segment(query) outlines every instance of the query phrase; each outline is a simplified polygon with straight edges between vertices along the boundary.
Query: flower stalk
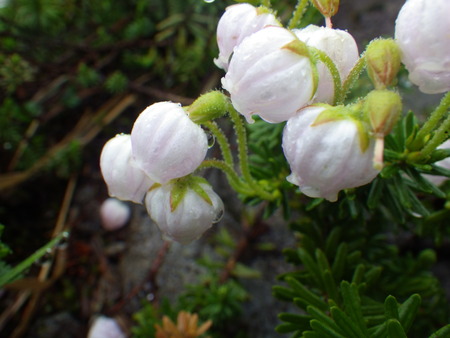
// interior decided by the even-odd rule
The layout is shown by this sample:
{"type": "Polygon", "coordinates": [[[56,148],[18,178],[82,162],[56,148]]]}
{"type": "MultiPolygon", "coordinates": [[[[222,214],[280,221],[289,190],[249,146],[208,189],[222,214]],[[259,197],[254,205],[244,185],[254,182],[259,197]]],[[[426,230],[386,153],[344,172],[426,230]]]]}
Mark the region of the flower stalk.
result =
{"type": "Polygon", "coordinates": [[[352,88],[355,84],[360,75],[366,66],[366,61],[365,54],[362,54],[360,58],[354,66],[347,77],[344,81],[343,83],[341,92],[339,97],[336,98],[336,105],[343,104],[347,95],[352,88]]]}
{"type": "Polygon", "coordinates": [[[299,27],[300,24],[307,7],[309,3],[309,0],[299,0],[296,7],[292,17],[291,18],[288,24],[288,28],[291,29],[295,29],[293,28],[299,27]]]}
{"type": "Polygon", "coordinates": [[[273,195],[261,188],[259,184],[255,181],[250,172],[247,149],[247,145],[246,132],[239,113],[235,109],[231,103],[230,103],[228,107],[228,111],[231,119],[234,124],[235,130],[237,137],[238,146],[239,162],[240,169],[244,179],[248,184],[255,194],[266,200],[270,201],[274,199],[274,195],[273,195]]]}
{"type": "Polygon", "coordinates": [[[318,49],[313,47],[309,47],[309,51],[313,54],[313,56],[325,64],[332,76],[334,88],[334,95],[332,105],[336,105],[337,101],[342,95],[341,93],[343,88],[342,87],[339,71],[336,66],[332,59],[324,52],[318,49]]]}

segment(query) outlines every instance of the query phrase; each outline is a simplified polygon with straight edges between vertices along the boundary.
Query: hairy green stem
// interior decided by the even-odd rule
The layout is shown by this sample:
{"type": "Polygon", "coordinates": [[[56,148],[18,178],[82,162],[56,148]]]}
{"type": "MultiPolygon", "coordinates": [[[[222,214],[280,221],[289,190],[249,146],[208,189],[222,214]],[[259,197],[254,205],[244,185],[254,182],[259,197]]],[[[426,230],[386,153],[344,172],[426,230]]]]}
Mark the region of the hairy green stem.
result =
{"type": "Polygon", "coordinates": [[[260,186],[253,178],[250,172],[247,150],[247,145],[246,132],[241,118],[239,114],[232,105],[230,102],[228,110],[230,117],[234,124],[237,137],[238,144],[239,162],[241,172],[245,180],[249,185],[255,194],[264,199],[269,201],[274,199],[274,196],[260,187],[260,186]]]}
{"type": "Polygon", "coordinates": [[[315,55],[317,60],[318,59],[328,68],[332,76],[334,87],[334,92],[333,105],[336,105],[337,101],[341,98],[342,87],[340,75],[338,70],[335,64],[329,56],[324,52],[316,48],[310,47],[309,46],[309,50],[315,55]]]}
{"type": "MultiPolygon", "coordinates": [[[[408,148],[413,151],[416,151],[420,149],[426,141],[427,137],[437,128],[442,118],[448,113],[450,105],[450,92],[447,92],[445,96],[442,99],[439,105],[430,115],[428,119],[420,129],[417,134],[412,143],[408,148]]],[[[437,131],[433,138],[439,136],[437,131]]],[[[445,133],[445,129],[439,132],[445,133]]],[[[438,129],[441,130],[442,126],[438,129]]],[[[445,140],[445,137],[441,138],[445,140]]]]}
{"type": "Polygon", "coordinates": [[[354,85],[359,77],[361,73],[364,69],[366,65],[366,59],[364,54],[363,54],[354,66],[345,80],[342,86],[342,91],[341,89],[340,97],[337,97],[335,100],[336,105],[343,104],[348,93],[354,85]]]}
{"type": "Polygon", "coordinates": [[[234,168],[234,162],[229,142],[223,132],[215,122],[209,121],[204,123],[204,124],[209,130],[216,139],[220,147],[225,163],[227,163],[230,167],[234,168]]]}
{"type": "Polygon", "coordinates": [[[226,175],[229,183],[232,188],[238,193],[244,194],[248,194],[250,189],[248,185],[242,181],[231,166],[222,160],[210,159],[204,161],[196,170],[199,171],[208,168],[216,168],[223,171],[226,175]]]}
{"type": "Polygon", "coordinates": [[[295,10],[288,24],[288,29],[293,29],[299,27],[300,24],[307,7],[309,3],[309,0],[298,0],[298,2],[295,8],[295,10]]]}

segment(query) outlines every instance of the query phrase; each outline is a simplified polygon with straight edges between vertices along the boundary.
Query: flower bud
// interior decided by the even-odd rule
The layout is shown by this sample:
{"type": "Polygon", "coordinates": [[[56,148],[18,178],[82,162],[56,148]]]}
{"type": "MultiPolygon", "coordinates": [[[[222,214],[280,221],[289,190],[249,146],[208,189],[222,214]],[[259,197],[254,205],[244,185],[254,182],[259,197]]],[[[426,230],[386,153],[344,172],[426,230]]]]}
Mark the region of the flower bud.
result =
{"type": "Polygon", "coordinates": [[[194,122],[200,124],[220,117],[224,115],[227,111],[227,107],[229,102],[227,97],[222,93],[218,91],[212,91],[202,95],[191,104],[187,109],[188,114],[190,119],[194,122]]]}
{"type": "Polygon", "coordinates": [[[312,3],[317,10],[325,17],[331,17],[337,13],[339,8],[339,0],[311,0],[312,3]]]}
{"type": "Polygon", "coordinates": [[[228,7],[218,23],[217,30],[217,41],[219,49],[219,57],[213,61],[217,66],[227,71],[228,69],[229,60],[235,47],[240,44],[243,39],[260,30],[267,26],[282,26],[268,9],[262,7],[256,8],[249,4],[244,3],[242,4],[235,4],[228,7]]]}
{"type": "Polygon", "coordinates": [[[401,114],[402,108],[401,96],[398,93],[383,89],[384,90],[373,90],[366,96],[363,107],[364,114],[367,116],[370,122],[375,139],[376,145],[375,143],[374,164],[375,168],[382,170],[384,159],[383,160],[384,152],[384,136],[388,135],[397,122],[401,114]]]}
{"type": "MultiPolygon", "coordinates": [[[[357,45],[353,37],[346,31],[313,25],[309,25],[303,29],[297,29],[293,30],[297,37],[309,46],[316,48],[324,52],[334,63],[340,75],[341,82],[344,81],[359,58],[359,54],[357,45]]],[[[327,66],[320,61],[317,65],[318,76],[319,78],[317,91],[312,102],[323,103],[332,103],[334,98],[334,82],[331,74],[327,66]]]]}
{"type": "Polygon", "coordinates": [[[147,107],[138,117],[135,122],[131,133],[132,153],[137,164],[146,174],[156,182],[160,183],[164,183],[172,179],[182,177],[191,173],[201,164],[205,157],[208,147],[206,134],[199,126],[190,120],[185,111],[179,104],[168,102],[160,102],[147,107]]]}
{"type": "Polygon", "coordinates": [[[383,89],[393,83],[400,68],[401,60],[401,53],[399,48],[395,41],[391,39],[378,39],[372,41],[368,46],[365,54],[368,74],[376,89],[383,89]]]}
{"type": "Polygon", "coordinates": [[[291,175],[287,177],[288,181],[298,186],[305,195],[316,198],[324,198],[330,201],[336,201],[340,190],[357,187],[371,182],[378,174],[379,170],[374,169],[372,161],[374,150],[374,140],[369,138],[361,123],[346,116],[345,108],[322,105],[306,107],[288,121],[283,132],[282,146],[284,154],[291,168],[291,175]]]}
{"type": "Polygon", "coordinates": [[[233,105],[246,118],[249,123],[253,122],[252,115],[256,114],[268,122],[276,123],[285,121],[308,103],[314,93],[315,87],[315,81],[312,64],[306,47],[292,32],[280,27],[267,27],[246,38],[240,45],[236,47],[230,63],[228,72],[222,80],[222,85],[230,94],[233,105]]]}
{"type": "Polygon", "coordinates": [[[165,238],[176,241],[183,244],[187,244],[197,239],[216,222],[219,221],[223,213],[224,206],[220,198],[205,181],[198,177],[196,178],[189,178],[187,182],[182,179],[179,181],[175,180],[165,185],[155,185],[146,196],[145,203],[148,212],[153,221],[156,223],[165,238]]]}
{"type": "Polygon", "coordinates": [[[388,135],[397,122],[401,114],[402,108],[401,96],[395,92],[387,90],[373,90],[365,97],[363,108],[364,112],[368,117],[374,134],[378,137],[383,137],[388,135]]]}
{"type": "Polygon", "coordinates": [[[129,206],[125,203],[118,200],[114,198],[107,198],[102,204],[100,208],[100,213],[102,224],[105,230],[113,231],[122,228],[128,221],[130,217],[131,212],[129,206]]]}
{"type": "Polygon", "coordinates": [[[126,336],[118,324],[114,319],[103,316],[100,316],[95,320],[93,324],[90,328],[88,334],[87,338],[125,338],[126,336]]]}
{"type": "Polygon", "coordinates": [[[109,140],[105,145],[102,150],[100,158],[100,166],[103,177],[107,185],[110,197],[115,197],[121,200],[131,201],[136,203],[141,204],[147,191],[154,183],[141,169],[136,166],[131,154],[131,140],[130,135],[120,134],[109,140]]]}
{"type": "Polygon", "coordinates": [[[395,28],[395,38],[402,52],[402,61],[409,72],[409,78],[411,82],[417,85],[422,92],[430,94],[438,93],[442,93],[450,90],[450,21],[448,18],[450,11],[450,1],[446,0],[408,0],[401,9],[397,18],[395,28]]]}

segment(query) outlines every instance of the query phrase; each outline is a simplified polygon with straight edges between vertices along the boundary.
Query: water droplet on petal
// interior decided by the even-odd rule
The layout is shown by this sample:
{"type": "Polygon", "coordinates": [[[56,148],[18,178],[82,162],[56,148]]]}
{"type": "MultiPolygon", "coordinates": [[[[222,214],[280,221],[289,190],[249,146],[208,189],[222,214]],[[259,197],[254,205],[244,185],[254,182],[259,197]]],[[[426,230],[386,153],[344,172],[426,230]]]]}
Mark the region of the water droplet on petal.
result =
{"type": "Polygon", "coordinates": [[[214,224],[220,222],[224,215],[224,210],[222,207],[217,213],[214,218],[212,222],[214,224]]]}

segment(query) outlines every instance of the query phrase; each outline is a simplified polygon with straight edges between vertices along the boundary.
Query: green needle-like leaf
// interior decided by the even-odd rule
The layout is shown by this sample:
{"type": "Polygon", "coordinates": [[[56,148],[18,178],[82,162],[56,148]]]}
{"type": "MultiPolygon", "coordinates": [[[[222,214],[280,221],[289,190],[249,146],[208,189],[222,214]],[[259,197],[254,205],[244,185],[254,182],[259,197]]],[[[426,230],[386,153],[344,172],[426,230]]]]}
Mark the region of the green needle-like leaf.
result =
{"type": "Polygon", "coordinates": [[[357,285],[354,283],[351,284],[344,280],[341,284],[341,291],[344,303],[344,308],[346,312],[354,322],[360,332],[365,336],[367,336],[367,329],[362,313],[360,295],[359,297],[357,285]]]}
{"type": "Polygon", "coordinates": [[[399,319],[405,331],[407,332],[411,326],[417,314],[422,301],[419,294],[414,294],[408,298],[399,308],[398,313],[399,311],[399,319]]]}
{"type": "Polygon", "coordinates": [[[399,321],[394,319],[391,319],[387,321],[387,328],[388,338],[407,338],[406,334],[401,325],[399,321]]]}
{"type": "Polygon", "coordinates": [[[398,304],[396,298],[391,295],[389,295],[385,300],[384,306],[386,319],[399,319],[398,304]]]}

